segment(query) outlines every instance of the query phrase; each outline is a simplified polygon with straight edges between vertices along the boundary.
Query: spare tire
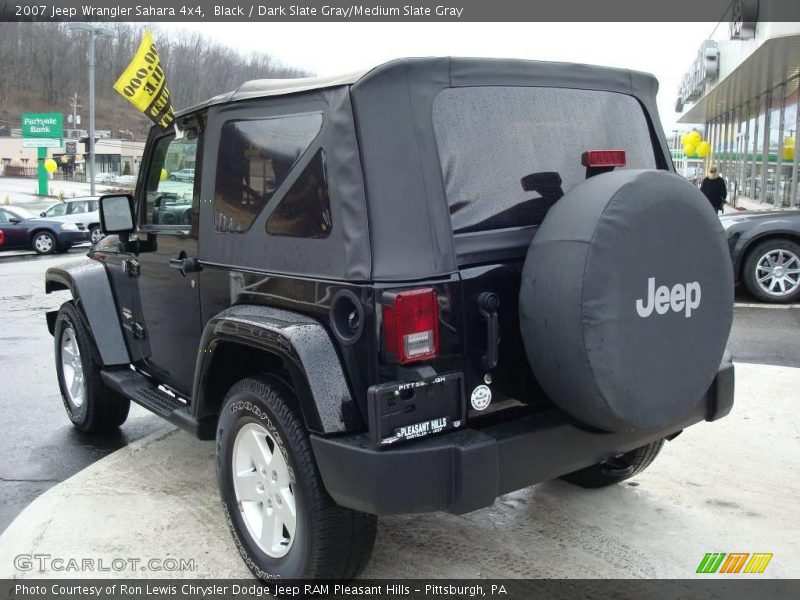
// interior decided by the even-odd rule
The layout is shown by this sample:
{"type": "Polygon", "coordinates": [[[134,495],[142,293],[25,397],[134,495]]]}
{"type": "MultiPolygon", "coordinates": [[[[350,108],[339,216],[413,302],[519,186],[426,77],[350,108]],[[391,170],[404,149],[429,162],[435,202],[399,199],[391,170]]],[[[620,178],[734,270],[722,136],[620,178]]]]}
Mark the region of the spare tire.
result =
{"type": "Polygon", "coordinates": [[[733,274],[724,232],[706,197],[684,179],[668,171],[625,170],[597,175],[572,189],[552,207],[534,237],[524,264],[519,302],[521,331],[530,365],[541,386],[556,405],[576,420],[591,427],[613,432],[661,428],[674,424],[694,408],[712,383],[722,359],[733,319],[733,274]]]}

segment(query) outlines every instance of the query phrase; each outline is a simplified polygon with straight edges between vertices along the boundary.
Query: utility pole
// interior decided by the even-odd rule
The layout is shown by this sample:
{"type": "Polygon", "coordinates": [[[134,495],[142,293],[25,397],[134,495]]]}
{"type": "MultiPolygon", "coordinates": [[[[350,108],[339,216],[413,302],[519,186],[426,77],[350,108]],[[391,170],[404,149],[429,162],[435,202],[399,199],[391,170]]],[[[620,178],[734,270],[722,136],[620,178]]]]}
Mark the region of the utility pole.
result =
{"type": "Polygon", "coordinates": [[[79,140],[81,136],[80,136],[78,127],[80,124],[81,118],[78,114],[78,109],[84,106],[78,103],[78,96],[77,92],[75,92],[71,101],[71,112],[68,118],[74,133],[74,138],[79,140]]]}
{"type": "Polygon", "coordinates": [[[90,195],[95,196],[95,175],[94,171],[95,153],[95,43],[98,36],[115,37],[115,32],[109,28],[99,27],[86,23],[70,23],[68,27],[70,30],[88,32],[90,35],[88,54],[89,86],[89,130],[88,134],[89,140],[88,174],[90,179],[90,195]]]}
{"type": "Polygon", "coordinates": [[[73,126],[73,128],[77,130],[79,122],[78,120],[77,109],[79,108],[83,108],[83,106],[78,104],[78,95],[76,91],[73,96],[72,103],[72,118],[71,123],[73,126]]]}

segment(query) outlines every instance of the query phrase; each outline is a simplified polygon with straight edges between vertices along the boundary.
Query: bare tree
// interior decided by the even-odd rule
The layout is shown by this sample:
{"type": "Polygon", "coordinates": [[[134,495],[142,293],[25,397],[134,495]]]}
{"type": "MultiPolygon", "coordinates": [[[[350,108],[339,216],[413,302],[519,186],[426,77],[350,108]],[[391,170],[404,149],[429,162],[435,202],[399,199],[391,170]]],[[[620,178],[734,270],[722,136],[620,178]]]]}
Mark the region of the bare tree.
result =
{"type": "MultiPolygon", "coordinates": [[[[110,23],[116,34],[115,39],[101,38],[97,41],[96,91],[98,103],[98,123],[110,128],[146,130],[147,120],[128,105],[113,89],[114,83],[135,54],[146,28],[153,31],[175,109],[190,106],[216,95],[234,89],[246,80],[261,78],[289,78],[309,75],[301,70],[280,64],[267,54],[255,53],[245,56],[226,46],[197,33],[187,32],[170,35],[156,27],[135,23],[110,23]],[[115,110],[115,114],[125,115],[126,123],[104,121],[103,107],[115,110]]],[[[22,23],[0,22],[0,116],[4,110],[10,114],[9,120],[15,120],[20,111],[59,110],[66,113],[73,94],[77,93],[86,100],[86,36],[75,36],[61,23],[22,23]]]]}

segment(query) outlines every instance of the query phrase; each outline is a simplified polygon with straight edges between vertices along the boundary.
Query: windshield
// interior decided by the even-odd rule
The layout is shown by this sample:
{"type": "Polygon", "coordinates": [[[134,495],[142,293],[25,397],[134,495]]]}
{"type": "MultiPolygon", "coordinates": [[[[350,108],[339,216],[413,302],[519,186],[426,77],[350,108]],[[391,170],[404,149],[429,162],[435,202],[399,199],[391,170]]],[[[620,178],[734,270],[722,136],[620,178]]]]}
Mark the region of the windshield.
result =
{"type": "Polygon", "coordinates": [[[45,216],[50,217],[56,217],[65,216],[67,209],[67,203],[60,202],[48,208],[45,212],[45,216]]]}
{"type": "Polygon", "coordinates": [[[539,224],[551,205],[586,177],[586,169],[581,162],[581,155],[588,150],[625,150],[627,158],[626,168],[638,169],[655,168],[656,164],[648,124],[642,107],[633,96],[612,92],[561,88],[495,86],[452,88],[444,90],[434,101],[433,122],[454,233],[471,232],[539,224]]]}

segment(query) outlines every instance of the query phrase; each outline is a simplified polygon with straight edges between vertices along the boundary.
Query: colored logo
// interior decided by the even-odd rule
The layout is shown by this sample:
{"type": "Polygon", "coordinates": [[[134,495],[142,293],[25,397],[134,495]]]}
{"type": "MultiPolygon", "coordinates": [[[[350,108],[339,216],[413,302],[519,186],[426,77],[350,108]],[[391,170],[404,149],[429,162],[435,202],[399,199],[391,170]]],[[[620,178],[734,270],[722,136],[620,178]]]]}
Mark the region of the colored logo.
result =
{"type": "Polygon", "coordinates": [[[736,574],[740,573],[753,574],[759,574],[764,572],[773,556],[771,553],[706,553],[696,570],[697,573],[710,574],[718,573],[723,574],[736,574]]]}

